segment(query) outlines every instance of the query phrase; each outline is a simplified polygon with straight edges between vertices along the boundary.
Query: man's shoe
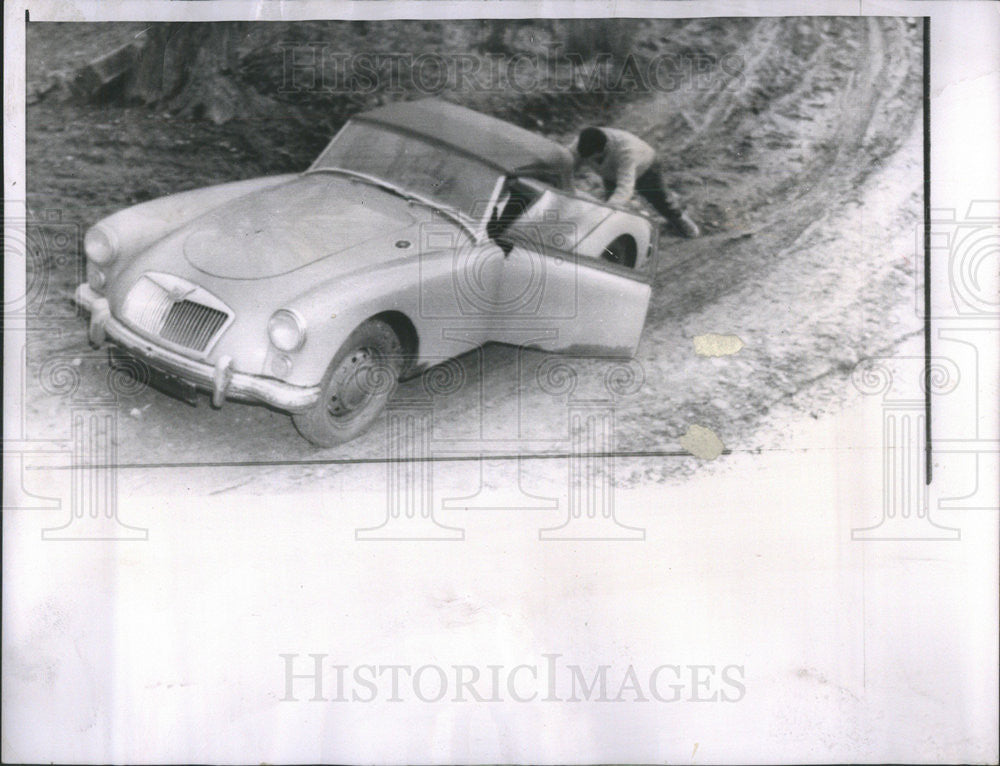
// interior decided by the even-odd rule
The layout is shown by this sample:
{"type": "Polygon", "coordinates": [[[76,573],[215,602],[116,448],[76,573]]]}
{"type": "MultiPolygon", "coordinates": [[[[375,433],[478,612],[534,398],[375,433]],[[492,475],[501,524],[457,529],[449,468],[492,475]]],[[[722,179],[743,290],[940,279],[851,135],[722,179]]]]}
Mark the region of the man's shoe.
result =
{"type": "Polygon", "coordinates": [[[700,229],[685,212],[672,222],[677,232],[682,236],[686,238],[696,238],[700,236],[700,229]]]}

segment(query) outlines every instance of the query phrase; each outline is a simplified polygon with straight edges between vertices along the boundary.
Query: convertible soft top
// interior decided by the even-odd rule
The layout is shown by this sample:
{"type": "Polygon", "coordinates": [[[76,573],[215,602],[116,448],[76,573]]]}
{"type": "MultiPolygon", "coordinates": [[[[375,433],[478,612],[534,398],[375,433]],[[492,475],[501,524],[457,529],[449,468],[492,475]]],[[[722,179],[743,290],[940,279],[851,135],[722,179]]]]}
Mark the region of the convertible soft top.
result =
{"type": "Polygon", "coordinates": [[[504,121],[440,99],[429,98],[416,101],[394,103],[355,115],[353,119],[372,122],[392,127],[449,145],[457,150],[474,156],[496,166],[508,174],[525,174],[535,176],[559,188],[568,188],[572,171],[572,156],[567,149],[556,142],[504,121]]]}

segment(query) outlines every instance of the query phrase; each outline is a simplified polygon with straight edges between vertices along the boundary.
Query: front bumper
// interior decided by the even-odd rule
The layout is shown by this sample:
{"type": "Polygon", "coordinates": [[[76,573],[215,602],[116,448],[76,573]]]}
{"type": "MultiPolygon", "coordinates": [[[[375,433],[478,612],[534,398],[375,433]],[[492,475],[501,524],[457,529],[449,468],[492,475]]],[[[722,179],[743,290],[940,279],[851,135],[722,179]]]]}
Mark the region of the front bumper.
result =
{"type": "Polygon", "coordinates": [[[224,356],[213,365],[188,358],[175,352],[156,345],[133,331],[112,316],[107,299],[99,295],[84,282],[76,289],[75,302],[91,314],[88,335],[91,343],[98,347],[107,339],[157,370],[175,376],[211,393],[213,404],[218,407],[228,398],[265,403],[283,410],[293,412],[307,409],[319,401],[320,386],[297,386],[271,378],[232,371],[230,357],[224,356]]]}

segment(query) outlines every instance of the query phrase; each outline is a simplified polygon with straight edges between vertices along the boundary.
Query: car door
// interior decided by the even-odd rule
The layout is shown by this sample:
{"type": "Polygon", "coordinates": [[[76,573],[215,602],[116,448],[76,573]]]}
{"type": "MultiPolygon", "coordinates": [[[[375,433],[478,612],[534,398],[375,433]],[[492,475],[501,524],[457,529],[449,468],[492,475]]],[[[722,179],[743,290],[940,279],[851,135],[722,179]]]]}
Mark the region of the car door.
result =
{"type": "Polygon", "coordinates": [[[460,354],[495,338],[496,316],[504,310],[500,295],[506,253],[495,240],[487,236],[493,214],[499,204],[504,178],[497,176],[489,198],[480,201],[472,200],[462,224],[452,215],[435,213],[419,227],[418,268],[419,297],[415,320],[421,340],[422,355],[429,363],[460,354]]]}
{"type": "Polygon", "coordinates": [[[633,357],[643,328],[651,294],[650,277],[651,228],[647,220],[576,195],[566,195],[548,187],[535,187],[536,195],[525,212],[512,222],[497,239],[505,253],[498,282],[495,340],[522,345],[533,345],[545,350],[608,357],[633,357]],[[608,261],[606,248],[616,242],[627,242],[634,251],[631,266],[608,261]]]}
{"type": "Polygon", "coordinates": [[[439,361],[465,352],[493,339],[496,320],[498,295],[504,267],[505,255],[497,243],[484,237],[475,237],[450,221],[438,219],[421,227],[417,266],[418,270],[419,298],[414,320],[421,339],[422,352],[439,361]]]}

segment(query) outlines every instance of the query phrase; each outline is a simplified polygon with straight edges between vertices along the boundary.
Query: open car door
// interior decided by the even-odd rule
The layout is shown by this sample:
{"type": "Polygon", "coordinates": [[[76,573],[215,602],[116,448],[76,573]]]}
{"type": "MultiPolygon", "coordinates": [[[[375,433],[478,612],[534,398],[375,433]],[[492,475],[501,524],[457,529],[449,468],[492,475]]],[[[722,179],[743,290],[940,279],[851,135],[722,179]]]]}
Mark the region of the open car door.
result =
{"type": "Polygon", "coordinates": [[[520,179],[511,183],[511,199],[520,206],[495,238],[506,253],[500,278],[495,340],[520,345],[531,345],[545,350],[591,356],[632,357],[637,349],[649,304],[653,228],[646,218],[576,195],[565,194],[542,184],[520,179]]]}

